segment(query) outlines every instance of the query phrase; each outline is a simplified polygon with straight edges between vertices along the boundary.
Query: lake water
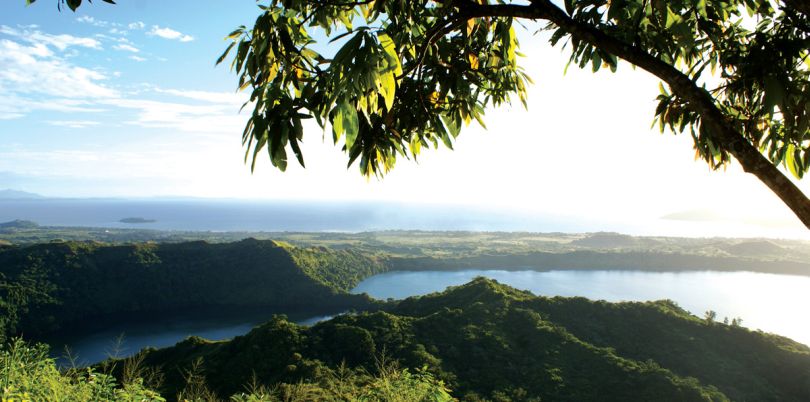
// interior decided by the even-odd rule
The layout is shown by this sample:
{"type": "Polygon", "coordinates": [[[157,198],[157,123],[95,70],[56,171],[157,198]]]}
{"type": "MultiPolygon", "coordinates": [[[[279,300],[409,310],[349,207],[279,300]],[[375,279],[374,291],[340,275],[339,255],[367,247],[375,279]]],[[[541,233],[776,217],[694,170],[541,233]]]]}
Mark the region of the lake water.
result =
{"type": "MultiPolygon", "coordinates": [[[[254,327],[269,320],[275,312],[268,313],[196,315],[192,317],[172,319],[165,318],[148,322],[138,321],[105,328],[94,332],[68,336],[47,340],[51,347],[51,354],[62,365],[68,364],[66,346],[78,365],[86,365],[102,361],[109,357],[124,357],[129,356],[146,347],[154,347],[159,348],[171,346],[193,334],[211,340],[223,340],[246,334],[254,327]]],[[[332,315],[316,315],[301,312],[288,315],[288,319],[303,325],[312,325],[320,321],[330,319],[332,315]]]]}
{"type": "MultiPolygon", "coordinates": [[[[745,327],[776,333],[810,345],[810,324],[806,310],[810,303],[810,277],[738,272],[700,272],[666,273],[631,271],[512,271],[483,269],[479,270],[444,271],[392,272],[376,275],[366,279],[353,289],[353,293],[366,293],[378,299],[394,298],[398,299],[440,291],[447,287],[464,284],[478,276],[485,276],[511,286],[545,296],[580,296],[611,301],[637,301],[671,299],[692,313],[702,317],[706,310],[716,310],[719,319],[741,317],[745,327]]],[[[63,355],[63,345],[67,344],[80,363],[95,363],[111,355],[125,356],[130,355],[147,346],[168,347],[192,335],[214,340],[226,339],[249,332],[253,327],[268,320],[274,312],[244,316],[224,315],[132,323],[109,328],[89,334],[51,341],[55,358],[63,355]],[[123,334],[123,345],[116,351],[116,339],[123,334]]],[[[309,325],[331,317],[314,314],[299,313],[289,315],[290,320],[309,325]]]]}
{"type": "Polygon", "coordinates": [[[810,320],[806,309],[810,306],[810,277],[740,272],[698,272],[666,273],[631,271],[547,271],[462,270],[450,271],[390,272],[367,278],[354,289],[355,293],[366,293],[380,299],[393,298],[398,299],[440,291],[447,287],[464,284],[478,276],[485,276],[519,289],[528,290],[537,295],[550,296],[579,296],[610,301],[640,301],[670,299],[700,318],[708,310],[715,310],[719,319],[741,317],[743,326],[779,334],[810,345],[810,320]]]}

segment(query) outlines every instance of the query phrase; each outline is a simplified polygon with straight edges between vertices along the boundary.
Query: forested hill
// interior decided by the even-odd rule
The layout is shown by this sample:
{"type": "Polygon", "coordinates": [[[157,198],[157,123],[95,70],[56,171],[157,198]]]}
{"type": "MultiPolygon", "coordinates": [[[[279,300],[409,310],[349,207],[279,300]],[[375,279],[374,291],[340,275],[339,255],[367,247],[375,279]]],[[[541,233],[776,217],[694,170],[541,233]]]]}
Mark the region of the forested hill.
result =
{"type": "Polygon", "coordinates": [[[391,257],[388,262],[391,270],[404,270],[409,271],[436,270],[477,269],[484,267],[497,267],[498,269],[533,270],[632,270],[660,272],[707,271],[746,271],[766,273],[810,276],[810,263],[794,261],[773,261],[750,259],[733,256],[712,256],[654,251],[628,251],[616,252],[589,250],[579,250],[562,253],[542,252],[531,252],[500,255],[481,255],[439,258],[433,257],[391,257]]]}
{"type": "Polygon", "coordinates": [[[224,397],[240,391],[251,380],[275,389],[287,389],[284,384],[295,384],[296,390],[327,383],[337,393],[342,379],[354,372],[375,372],[381,360],[398,361],[400,366],[413,369],[423,367],[448,384],[454,396],[464,401],[627,401],[631,400],[680,401],[810,401],[810,348],[787,339],[695,318],[671,302],[621,303],[595,302],[580,298],[551,298],[539,297],[481,278],[440,293],[389,304],[385,311],[340,316],[312,327],[298,326],[278,317],[231,341],[210,342],[194,337],[167,349],[143,351],[138,360],[148,369],[159,369],[165,376],[161,391],[169,397],[177,394],[187,381],[190,366],[195,368],[209,389],[224,397]]]}
{"type": "Polygon", "coordinates": [[[214,244],[199,242],[168,244],[145,243],[113,246],[96,243],[65,242],[42,244],[25,247],[0,247],[0,340],[5,335],[23,334],[28,338],[64,328],[75,330],[87,325],[129,320],[139,316],[154,316],[217,308],[225,309],[272,308],[287,311],[303,309],[330,314],[352,309],[366,309],[377,304],[366,296],[348,294],[342,291],[355,283],[357,277],[344,267],[348,265],[362,272],[374,273],[382,269],[380,263],[352,252],[321,249],[293,251],[292,247],[276,242],[249,239],[234,243],[214,244]]]}

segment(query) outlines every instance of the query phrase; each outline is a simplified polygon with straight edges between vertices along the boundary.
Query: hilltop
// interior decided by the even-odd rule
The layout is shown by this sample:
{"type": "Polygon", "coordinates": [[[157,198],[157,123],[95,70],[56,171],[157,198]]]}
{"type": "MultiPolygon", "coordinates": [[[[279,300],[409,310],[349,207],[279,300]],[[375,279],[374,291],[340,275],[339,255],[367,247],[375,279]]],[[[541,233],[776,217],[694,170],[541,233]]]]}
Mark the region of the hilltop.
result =
{"type": "Polygon", "coordinates": [[[233,243],[210,244],[202,241],[185,243],[110,245],[94,242],[60,242],[21,247],[0,247],[0,310],[4,313],[0,319],[0,337],[23,333],[28,337],[36,337],[66,328],[87,328],[145,317],[151,319],[196,311],[231,310],[306,310],[330,314],[352,309],[371,309],[378,303],[363,295],[351,295],[345,291],[361,278],[383,270],[378,261],[347,251],[317,250],[296,250],[277,242],[249,239],[233,243]],[[345,266],[364,273],[359,277],[345,266]]]}
{"type": "Polygon", "coordinates": [[[316,382],[344,370],[373,372],[382,356],[412,370],[423,366],[435,377],[446,382],[457,398],[466,401],[552,400],[557,401],[625,401],[629,400],[694,401],[753,400],[762,401],[802,401],[810,399],[810,348],[781,337],[754,332],[744,328],[699,320],[669,301],[637,303],[595,302],[580,298],[539,297],[481,278],[467,284],[439,293],[388,304],[383,311],[343,315],[311,327],[301,327],[278,317],[231,341],[212,342],[193,337],[170,348],[145,350],[137,357],[147,368],[158,369],[166,375],[161,391],[166,396],[176,395],[185,385],[182,373],[196,363],[209,388],[221,397],[239,392],[250,379],[269,387],[287,384],[316,382]]]}

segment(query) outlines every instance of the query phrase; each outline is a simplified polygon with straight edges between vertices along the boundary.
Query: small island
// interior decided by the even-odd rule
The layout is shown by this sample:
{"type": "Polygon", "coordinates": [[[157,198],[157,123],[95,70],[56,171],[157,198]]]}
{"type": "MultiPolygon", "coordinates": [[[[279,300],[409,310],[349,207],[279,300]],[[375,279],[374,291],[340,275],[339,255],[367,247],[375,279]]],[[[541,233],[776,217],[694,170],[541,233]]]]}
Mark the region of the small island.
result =
{"type": "Polygon", "coordinates": [[[139,224],[152,223],[157,222],[156,220],[152,219],[148,219],[140,217],[127,217],[129,218],[124,218],[119,221],[119,222],[123,223],[132,224],[139,224]]]}
{"type": "Polygon", "coordinates": [[[9,230],[18,229],[34,229],[40,227],[37,223],[32,221],[16,219],[12,221],[0,223],[0,230],[9,229],[9,230]]]}

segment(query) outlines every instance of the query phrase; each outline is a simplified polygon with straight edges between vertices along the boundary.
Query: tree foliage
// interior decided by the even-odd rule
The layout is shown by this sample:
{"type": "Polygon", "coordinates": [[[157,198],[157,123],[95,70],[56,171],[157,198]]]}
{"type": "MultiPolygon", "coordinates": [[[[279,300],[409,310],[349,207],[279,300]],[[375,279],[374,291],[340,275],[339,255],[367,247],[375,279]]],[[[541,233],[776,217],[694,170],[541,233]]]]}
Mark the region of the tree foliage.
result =
{"type": "Polygon", "coordinates": [[[810,166],[810,116],[808,42],[810,22],[806,13],[790,5],[777,8],[769,0],[620,0],[566,0],[564,12],[549,1],[531,1],[529,5],[500,1],[390,1],[329,2],[313,0],[273,0],[259,6],[262,11],[253,28],[241,27],[227,37],[233,41],[219,61],[236,48],[232,66],[239,77],[240,88],[250,88],[253,111],[242,137],[255,166],[256,156],[266,147],[274,166],[284,170],[287,164],[287,146],[304,165],[299,143],[303,137],[302,119],[315,118],[321,128],[331,126],[333,141],[342,143],[350,164],[359,159],[361,173],[381,175],[393,167],[398,156],[416,157],[422,148],[442,142],[450,148],[461,127],[476,119],[483,126],[484,109],[518,98],[525,104],[528,79],[519,66],[515,27],[517,18],[548,21],[551,45],[562,44],[571,50],[570,63],[596,71],[605,65],[615,72],[620,57],[660,77],[670,88],[662,85],[655,116],[662,130],[691,133],[697,154],[716,169],[736,156],[747,170],[758,175],[800,215],[809,213],[807,198],[785,178],[769,184],[779,172],[772,165],[782,165],[800,179],[810,166]],[[315,38],[333,45],[324,48],[315,38]]]}
{"type": "Polygon", "coordinates": [[[253,28],[241,27],[227,37],[234,40],[217,62],[223,61],[231,50],[236,50],[231,67],[239,76],[239,88],[250,88],[253,111],[243,135],[253,166],[260,151],[266,148],[273,165],[283,170],[287,167],[287,147],[303,166],[304,162],[299,143],[303,137],[302,120],[314,118],[322,128],[330,125],[333,141],[342,143],[351,164],[358,160],[361,173],[380,175],[393,168],[397,156],[417,156],[422,148],[444,143],[449,148],[463,125],[475,120],[481,123],[485,108],[508,102],[514,94],[524,101],[528,79],[518,66],[517,41],[512,19],[467,20],[453,19],[449,8],[423,2],[387,1],[349,3],[297,1],[272,1],[260,7],[262,11],[253,28]],[[461,30],[460,35],[448,35],[450,30],[461,30]],[[316,38],[331,44],[324,47],[316,38]]]}
{"type": "Polygon", "coordinates": [[[800,179],[810,168],[810,6],[803,0],[565,0],[562,8],[549,0],[510,1],[506,0],[268,0],[259,2],[260,14],[253,27],[240,27],[226,37],[231,42],[217,63],[234,53],[231,65],[238,77],[239,89],[250,89],[251,114],[241,137],[253,169],[258,155],[266,150],[273,165],[284,171],[288,164],[288,151],[304,166],[300,143],[304,136],[303,120],[314,119],[322,128],[331,130],[333,140],[348,154],[349,166],[357,161],[363,175],[382,175],[393,168],[398,157],[416,158],[423,148],[443,144],[451,148],[462,127],[475,120],[483,126],[484,110],[518,99],[525,104],[529,78],[520,68],[516,25],[549,32],[550,43],[570,49],[570,64],[596,71],[606,66],[615,71],[621,58],[663,80],[654,117],[662,131],[687,132],[693,137],[696,154],[716,170],[736,157],[744,170],[757,176],[810,228],[810,199],[776,167],[781,166],[800,179]]]}
{"type": "MultiPolygon", "coordinates": [[[[62,7],[67,6],[73,11],[77,11],[75,10],[82,5],[82,0],[57,0],[57,7],[61,12],[62,7]]],[[[114,0],[100,0],[106,3],[112,4],[116,4],[114,0]]],[[[30,5],[36,2],[36,0],[26,0],[26,5],[30,5]]],[[[87,2],[92,3],[92,0],[87,0],[87,2]]]]}

